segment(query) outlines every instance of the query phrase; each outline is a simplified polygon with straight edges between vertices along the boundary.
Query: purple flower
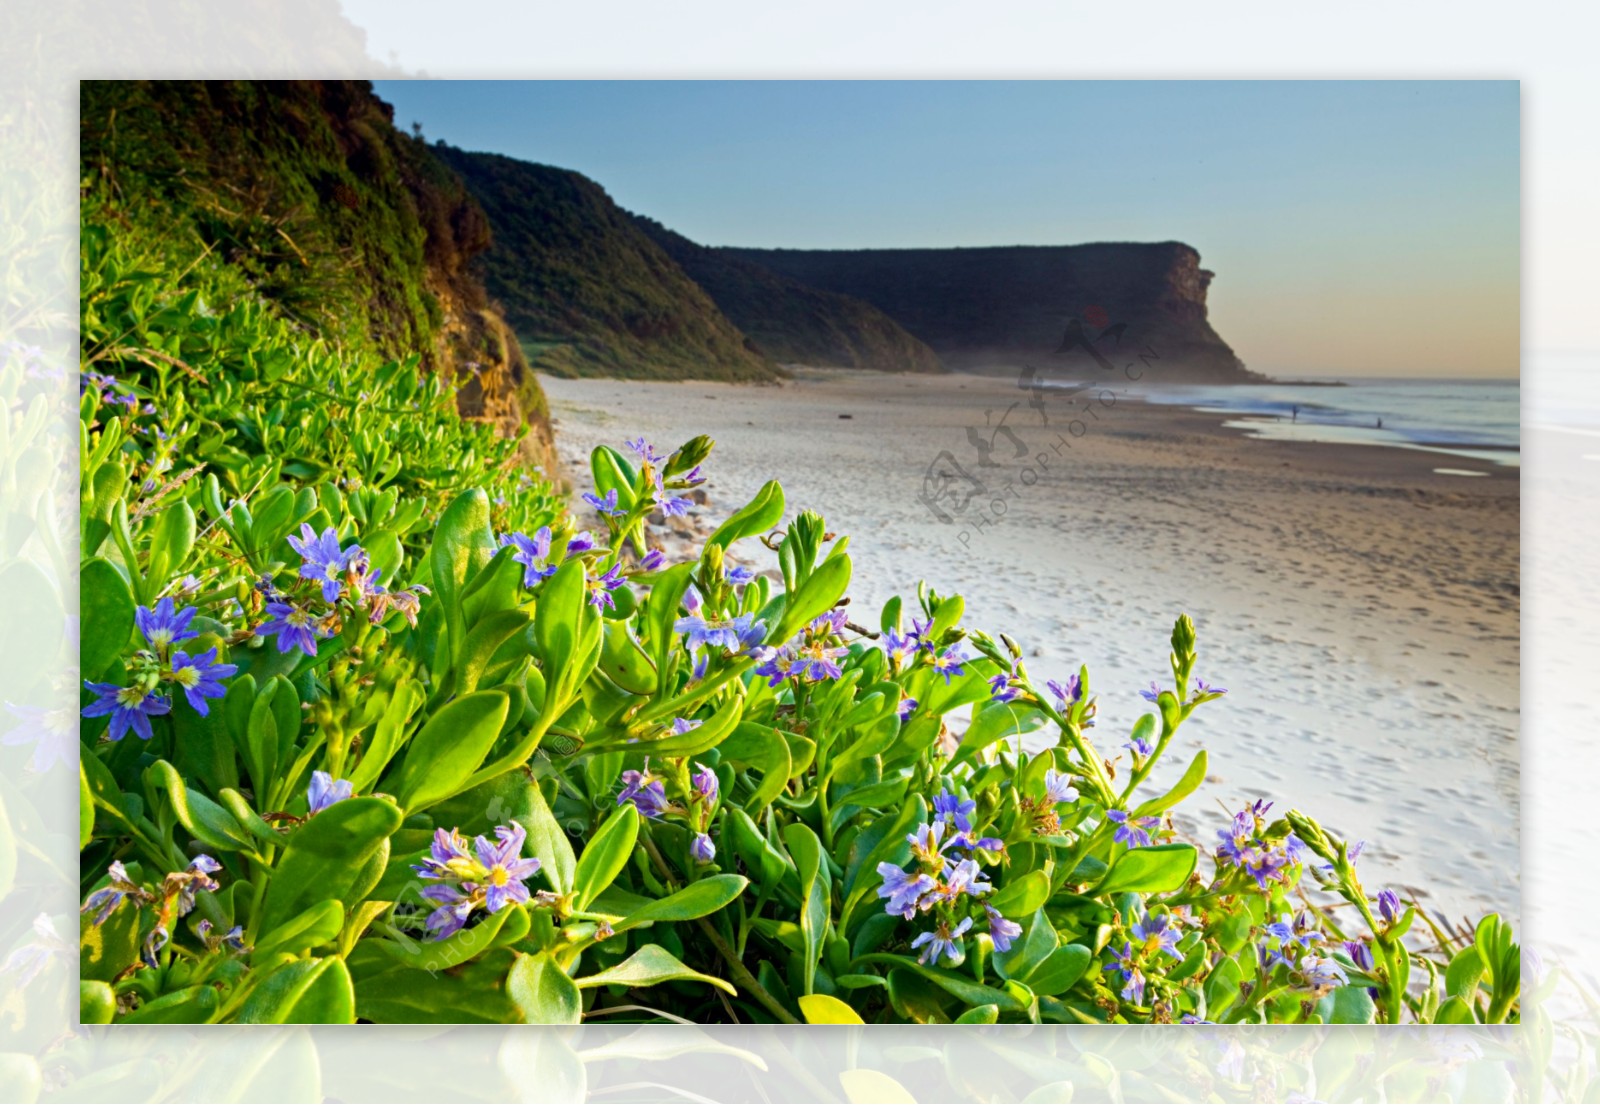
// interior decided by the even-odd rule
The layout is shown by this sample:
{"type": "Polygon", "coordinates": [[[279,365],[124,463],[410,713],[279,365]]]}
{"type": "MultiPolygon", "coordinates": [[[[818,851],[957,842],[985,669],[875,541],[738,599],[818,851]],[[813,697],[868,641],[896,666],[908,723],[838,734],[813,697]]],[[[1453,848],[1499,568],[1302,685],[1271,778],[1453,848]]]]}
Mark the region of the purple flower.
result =
{"type": "Polygon", "coordinates": [[[1354,964],[1362,971],[1370,973],[1374,970],[1374,961],[1369,944],[1362,940],[1345,940],[1342,946],[1354,964]]]}
{"type": "Polygon", "coordinates": [[[699,833],[691,844],[690,853],[696,863],[703,864],[709,864],[714,860],[716,853],[716,848],[710,836],[705,833],[699,833]]]}
{"type": "Polygon", "coordinates": [[[509,904],[527,902],[531,895],[524,882],[538,871],[541,865],[537,858],[522,858],[521,853],[527,833],[521,824],[514,822],[510,825],[495,828],[496,841],[492,843],[482,836],[475,837],[475,848],[478,860],[483,868],[484,905],[489,913],[496,913],[509,904]]]}
{"type": "Polygon", "coordinates": [[[1322,941],[1324,937],[1317,928],[1316,921],[1308,911],[1303,910],[1292,916],[1287,912],[1281,915],[1278,920],[1265,926],[1265,932],[1279,939],[1284,947],[1294,945],[1305,948],[1322,941]]]}
{"type": "Polygon", "coordinates": [[[936,672],[943,676],[947,686],[954,675],[964,675],[963,665],[969,658],[958,645],[952,645],[934,661],[933,667],[936,672]]]}
{"type": "Polygon", "coordinates": [[[1008,952],[1014,939],[1022,933],[1022,925],[1010,920],[985,902],[984,908],[988,915],[990,936],[996,953],[1004,953],[1008,952]]]}
{"type": "Polygon", "coordinates": [[[1290,869],[1299,863],[1303,845],[1292,833],[1282,841],[1276,843],[1265,838],[1266,815],[1272,804],[1262,799],[1236,813],[1229,829],[1217,830],[1220,843],[1217,852],[1219,862],[1237,867],[1247,872],[1263,890],[1273,881],[1287,881],[1290,869]]]}
{"type": "Polygon", "coordinates": [[[639,813],[646,818],[660,818],[665,811],[667,805],[663,780],[650,774],[647,765],[645,771],[629,770],[623,772],[621,778],[624,785],[617,798],[617,806],[631,802],[635,805],[639,813]]]}
{"type": "Polygon", "coordinates": [[[902,722],[907,721],[919,706],[918,700],[910,697],[905,697],[900,703],[897,709],[898,715],[902,722]]]}
{"type": "Polygon", "coordinates": [[[964,832],[971,829],[971,815],[976,811],[976,804],[974,800],[963,798],[947,789],[933,800],[933,811],[936,817],[964,832]]]}
{"type": "Polygon", "coordinates": [[[691,785],[702,801],[708,805],[715,802],[718,796],[719,788],[718,778],[712,769],[703,764],[697,762],[694,766],[696,770],[691,777],[691,785]]]}
{"type": "MultiPolygon", "coordinates": [[[[765,624],[754,620],[754,614],[741,614],[731,619],[704,618],[692,613],[675,621],[674,631],[687,634],[685,645],[692,652],[704,647],[724,650],[736,653],[760,643],[765,634],[765,624]]],[[[696,595],[695,610],[700,605],[696,595]]]]}
{"type": "Polygon", "coordinates": [[[618,494],[617,489],[613,488],[607,492],[603,499],[594,493],[584,493],[582,497],[585,502],[589,504],[600,514],[606,516],[621,516],[628,512],[617,506],[618,494]]]}
{"type": "Polygon", "coordinates": [[[316,637],[326,635],[312,614],[292,604],[283,602],[267,602],[265,609],[272,617],[257,628],[256,632],[262,637],[277,635],[277,648],[280,653],[286,653],[297,647],[306,655],[313,657],[317,654],[316,637]]]}
{"type": "Polygon", "coordinates": [[[120,861],[113,861],[108,868],[109,884],[92,892],[81,907],[80,913],[95,912],[91,922],[95,926],[102,925],[121,904],[126,899],[131,897],[136,902],[149,899],[150,895],[139,886],[134,884],[120,861]]]}
{"type": "Polygon", "coordinates": [[[1149,757],[1154,750],[1154,746],[1145,738],[1135,733],[1130,741],[1124,743],[1123,747],[1131,750],[1143,757],[1149,757]]]}
{"type": "Polygon", "coordinates": [[[1149,690],[1142,690],[1139,692],[1142,698],[1151,703],[1158,703],[1162,690],[1156,682],[1152,681],[1149,690]]]}
{"type": "Polygon", "coordinates": [[[699,727],[703,722],[698,719],[675,718],[670,727],[673,734],[678,735],[683,735],[688,733],[699,727]]]}
{"type": "Polygon", "coordinates": [[[799,647],[788,671],[789,676],[807,678],[814,682],[839,678],[843,672],[836,660],[848,653],[848,649],[841,647],[829,647],[820,639],[799,647]]]}
{"type": "Polygon", "coordinates": [[[1072,783],[1072,776],[1049,768],[1045,775],[1045,798],[1052,806],[1076,801],[1079,795],[1072,783]]]}
{"type": "Polygon", "coordinates": [[[1136,960],[1130,943],[1126,942],[1120,952],[1113,952],[1113,962],[1109,968],[1122,976],[1123,985],[1120,994],[1123,999],[1137,1005],[1143,1005],[1146,982],[1145,975],[1136,960]]]}
{"type": "Polygon", "coordinates": [[[576,555],[594,550],[597,546],[594,537],[587,530],[575,535],[568,540],[564,553],[564,559],[569,559],[576,555]]]}
{"type": "Polygon", "coordinates": [[[638,439],[625,440],[625,446],[639,456],[641,461],[648,464],[657,464],[666,458],[656,452],[641,435],[638,439]]]}
{"type": "Polygon", "coordinates": [[[736,565],[726,568],[726,578],[728,583],[734,586],[740,586],[750,583],[755,577],[755,573],[748,567],[736,565]]]}
{"type": "Polygon", "coordinates": [[[193,859],[183,872],[168,875],[165,883],[170,886],[175,880],[179,883],[177,914],[182,917],[194,909],[196,890],[216,891],[220,885],[209,876],[222,870],[222,865],[210,856],[201,853],[193,859]]]}
{"type": "Polygon", "coordinates": [[[88,718],[111,715],[108,737],[111,741],[121,741],[130,728],[142,739],[149,740],[153,734],[149,717],[169,714],[171,706],[168,700],[138,686],[120,687],[114,684],[87,682],[87,687],[101,697],[82,709],[82,716],[88,718]]]}
{"type": "Polygon", "coordinates": [[[471,869],[472,859],[466,840],[455,830],[447,830],[441,827],[436,828],[429,854],[421,863],[413,866],[413,870],[425,878],[438,879],[451,878],[471,869]]]}
{"type": "Polygon", "coordinates": [[[154,609],[140,605],[135,614],[135,624],[150,645],[163,653],[173,644],[199,636],[196,631],[189,629],[189,625],[196,613],[196,608],[190,607],[176,612],[173,597],[160,598],[154,609]]]}
{"type": "Polygon", "coordinates": [[[665,555],[661,549],[652,549],[639,561],[638,569],[643,572],[653,572],[659,570],[665,561],[665,555]]]}
{"type": "Polygon", "coordinates": [[[957,863],[947,865],[943,875],[943,886],[939,894],[945,901],[953,903],[963,895],[980,896],[992,891],[992,885],[985,881],[979,864],[970,857],[957,863]]]}
{"type": "MultiPolygon", "coordinates": [[[[551,543],[551,531],[547,525],[538,529],[532,537],[516,532],[500,535],[500,547],[513,546],[518,550],[512,555],[513,561],[524,566],[523,587],[530,589],[546,578],[554,574],[555,568],[544,563],[549,555],[551,543]]],[[[569,542],[568,552],[572,552],[572,543],[569,542]]]]}
{"type": "Polygon", "coordinates": [[[309,814],[314,815],[338,802],[353,797],[353,783],[349,780],[336,780],[327,772],[318,770],[313,772],[313,777],[308,789],[308,800],[309,814]]]}
{"type": "Polygon", "coordinates": [[[957,963],[965,957],[958,940],[972,927],[972,919],[968,916],[953,928],[944,920],[938,921],[935,930],[923,932],[912,941],[911,949],[923,948],[918,961],[924,965],[936,963],[941,958],[957,963]]]}
{"type": "Polygon", "coordinates": [[[424,889],[420,896],[440,904],[430,914],[426,922],[426,930],[436,939],[443,940],[463,928],[470,915],[475,904],[471,898],[455,885],[442,883],[424,889]]]}
{"type": "Polygon", "coordinates": [[[235,954],[241,954],[247,950],[244,943],[244,931],[242,925],[236,925],[220,936],[212,936],[212,922],[203,918],[197,925],[197,933],[210,952],[216,953],[225,949],[235,954]]]}
{"type": "Polygon", "coordinates": [[[70,709],[51,709],[5,702],[5,709],[16,720],[16,724],[0,737],[0,744],[13,747],[31,743],[35,746],[27,767],[30,772],[40,773],[50,770],[56,763],[69,762],[77,756],[77,712],[70,709]]]}
{"type": "Polygon", "coordinates": [[[1014,685],[1009,674],[1002,672],[995,675],[988,681],[991,693],[991,700],[998,703],[1009,702],[1017,697],[1018,691],[1014,685]]]}
{"type": "Polygon", "coordinates": [[[1176,948],[1182,934],[1175,917],[1170,913],[1151,914],[1147,911],[1141,920],[1135,923],[1130,930],[1133,939],[1139,943],[1144,956],[1163,954],[1181,962],[1182,956],[1176,948]]]}
{"type": "Polygon", "coordinates": [[[671,495],[664,488],[659,473],[655,480],[654,502],[661,511],[664,517],[683,516],[687,515],[693,503],[690,499],[671,495]]]}
{"type": "Polygon", "coordinates": [[[182,649],[173,652],[170,679],[182,689],[189,704],[201,717],[209,714],[207,699],[221,698],[228,692],[218,680],[230,677],[238,671],[236,664],[216,663],[217,649],[214,647],[192,658],[182,649]]]}
{"type": "Polygon", "coordinates": [[[1108,810],[1106,818],[1118,826],[1113,837],[1115,842],[1122,843],[1131,848],[1151,846],[1152,840],[1148,831],[1158,823],[1155,817],[1130,817],[1127,812],[1120,810],[1108,810]]]}
{"type": "MultiPolygon", "coordinates": [[[[320,536],[309,523],[303,523],[300,537],[290,536],[287,544],[304,559],[299,573],[302,578],[320,582],[323,600],[329,603],[336,602],[342,591],[341,580],[348,562],[349,553],[341,549],[335,527],[327,527],[320,536]]],[[[359,546],[353,546],[350,552],[359,551],[359,546]]]]}
{"type": "Polygon", "coordinates": [[[901,916],[906,919],[912,918],[921,904],[930,897],[937,885],[936,880],[926,873],[911,874],[891,863],[884,862],[877,865],[877,870],[883,881],[877,891],[877,896],[887,899],[885,909],[887,913],[901,916]]]}
{"type": "Polygon", "coordinates": [[[597,577],[590,577],[589,582],[590,586],[589,603],[597,608],[608,609],[614,608],[615,600],[611,592],[623,584],[624,580],[620,564],[613,566],[602,575],[597,577]]]}
{"type": "Polygon", "coordinates": [[[1057,698],[1063,710],[1080,700],[1082,693],[1080,675],[1070,675],[1064,684],[1053,680],[1047,681],[1046,686],[1052,695],[1057,698]]]}
{"type": "Polygon", "coordinates": [[[1208,684],[1202,679],[1196,678],[1194,682],[1194,692],[1197,697],[1218,696],[1224,695],[1228,693],[1226,688],[1215,687],[1208,684]]]}
{"type": "Polygon", "coordinates": [[[1401,914],[1401,902],[1393,890],[1385,889],[1377,897],[1377,904],[1380,916],[1388,924],[1393,925],[1401,914]]]}
{"type": "Polygon", "coordinates": [[[915,634],[901,635],[895,630],[891,629],[884,633],[884,649],[889,658],[897,663],[901,663],[914,656],[920,647],[920,643],[915,634]]]}
{"type": "Polygon", "coordinates": [[[918,862],[923,866],[941,870],[945,863],[944,851],[952,842],[943,840],[946,825],[944,821],[936,819],[932,822],[920,824],[914,832],[908,834],[907,839],[918,862]]]}
{"type": "Polygon", "coordinates": [[[1347,985],[1348,977],[1343,968],[1333,959],[1311,953],[1302,955],[1295,969],[1307,988],[1316,989],[1347,985]]]}

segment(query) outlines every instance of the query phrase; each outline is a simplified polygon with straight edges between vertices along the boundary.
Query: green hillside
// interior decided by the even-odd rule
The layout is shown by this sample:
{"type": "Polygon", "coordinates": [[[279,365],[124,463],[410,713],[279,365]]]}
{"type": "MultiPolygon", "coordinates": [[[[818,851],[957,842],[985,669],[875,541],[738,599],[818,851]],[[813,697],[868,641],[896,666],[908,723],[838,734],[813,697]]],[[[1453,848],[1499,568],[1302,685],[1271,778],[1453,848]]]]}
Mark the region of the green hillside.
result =
{"type": "Polygon", "coordinates": [[[944,370],[936,353],[877,308],[857,298],[812,288],[764,267],[693,242],[645,216],[635,216],[637,224],[660,245],[762,351],[781,363],[908,372],[936,372],[944,370]]]}
{"type": "Polygon", "coordinates": [[[462,183],[420,140],[394,129],[392,109],[363,81],[88,81],[81,84],[80,139],[86,226],[104,225],[116,238],[148,233],[172,256],[223,264],[280,316],[307,333],[353,353],[392,359],[414,354],[457,387],[461,414],[493,421],[509,432],[531,423],[536,454],[549,453],[545,401],[532,374],[467,261],[490,246],[489,223],[462,183]]]}
{"type": "Polygon", "coordinates": [[[506,316],[536,369],[558,375],[600,375],[630,378],[688,378],[757,381],[775,379],[779,370],[724,315],[708,295],[594,182],[577,173],[494,154],[466,152],[440,143],[433,151],[462,177],[489,217],[495,243],[477,263],[489,292],[504,305],[506,316]]]}

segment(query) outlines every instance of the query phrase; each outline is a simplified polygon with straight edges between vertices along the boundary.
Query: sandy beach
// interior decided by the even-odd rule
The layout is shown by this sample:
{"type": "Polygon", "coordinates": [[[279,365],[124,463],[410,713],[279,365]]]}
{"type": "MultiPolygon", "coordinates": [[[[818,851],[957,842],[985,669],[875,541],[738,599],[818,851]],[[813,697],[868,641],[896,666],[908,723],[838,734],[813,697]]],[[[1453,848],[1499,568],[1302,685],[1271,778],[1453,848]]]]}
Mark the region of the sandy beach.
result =
{"type": "MultiPolygon", "coordinates": [[[[1370,891],[1392,885],[1448,919],[1519,913],[1519,480],[1517,468],[1396,448],[1258,440],[1223,426],[1224,416],[1118,396],[1111,402],[1052,394],[1036,409],[1010,379],[800,372],[782,387],[546,379],[561,457],[581,490],[587,490],[587,451],[640,433],[665,448],[703,431],[715,437],[704,523],[726,517],[770,477],[784,482],[791,515],[810,507],[851,538],[857,619],[869,623],[889,595],[913,596],[918,579],[966,599],[967,625],[1018,639],[1037,678],[1058,678],[1087,662],[1100,703],[1097,743],[1110,756],[1146,705],[1137,691],[1166,677],[1167,633],[1180,610],[1198,624],[1202,677],[1232,692],[1185,725],[1182,743],[1209,749],[1211,776],[1178,825],[1208,845],[1232,808],[1260,797],[1318,815],[1333,831],[1369,841],[1360,866],[1370,891]],[[951,494],[924,502],[929,467],[952,474],[951,494]],[[1437,473],[1438,467],[1486,472],[1482,479],[1437,473]],[[992,448],[985,467],[967,429],[992,448]]],[[[757,569],[770,567],[770,554],[750,540],[738,552],[757,569]]],[[[1174,778],[1188,758],[1180,750],[1165,767],[1174,778]]]]}

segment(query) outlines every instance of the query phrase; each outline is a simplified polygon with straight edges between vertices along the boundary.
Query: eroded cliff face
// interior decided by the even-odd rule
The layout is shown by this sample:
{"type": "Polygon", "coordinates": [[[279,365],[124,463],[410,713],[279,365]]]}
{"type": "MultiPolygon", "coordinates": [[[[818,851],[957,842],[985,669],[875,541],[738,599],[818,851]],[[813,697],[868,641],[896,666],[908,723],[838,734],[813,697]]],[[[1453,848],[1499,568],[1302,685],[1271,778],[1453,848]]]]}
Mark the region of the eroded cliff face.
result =
{"type": "Polygon", "coordinates": [[[1144,378],[1155,381],[1242,382],[1258,380],[1208,323],[1206,297],[1213,273],[1201,267],[1199,253],[1184,243],[1166,242],[938,249],[845,250],[779,250],[728,248],[718,252],[763,266],[807,285],[866,300],[931,347],[947,366],[956,370],[1006,372],[1026,366],[1085,375],[1106,371],[1104,364],[1139,358],[1144,378]]]}

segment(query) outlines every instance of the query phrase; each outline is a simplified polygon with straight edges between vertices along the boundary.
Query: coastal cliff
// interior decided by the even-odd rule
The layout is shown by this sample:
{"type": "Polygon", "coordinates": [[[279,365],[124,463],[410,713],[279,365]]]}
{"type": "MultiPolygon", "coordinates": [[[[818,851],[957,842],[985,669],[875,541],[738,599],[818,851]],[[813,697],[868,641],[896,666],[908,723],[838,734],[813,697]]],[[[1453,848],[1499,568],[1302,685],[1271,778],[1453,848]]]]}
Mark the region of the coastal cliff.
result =
{"type": "Polygon", "coordinates": [[[933,349],[948,368],[966,371],[1007,371],[1031,364],[1041,368],[1094,367],[1086,345],[1114,364],[1145,353],[1146,379],[1244,383],[1257,379],[1209,324],[1205,295],[1214,274],[1200,266],[1199,252],[1180,242],[933,249],[809,250],[722,248],[715,251],[730,259],[753,263],[811,287],[851,296],[871,303],[933,349]]]}
{"type": "Polygon", "coordinates": [[[916,373],[940,372],[944,367],[935,351],[873,305],[854,297],[810,287],[778,272],[694,242],[647,217],[635,216],[637,224],[709,295],[726,316],[766,354],[782,363],[916,373]]]}

